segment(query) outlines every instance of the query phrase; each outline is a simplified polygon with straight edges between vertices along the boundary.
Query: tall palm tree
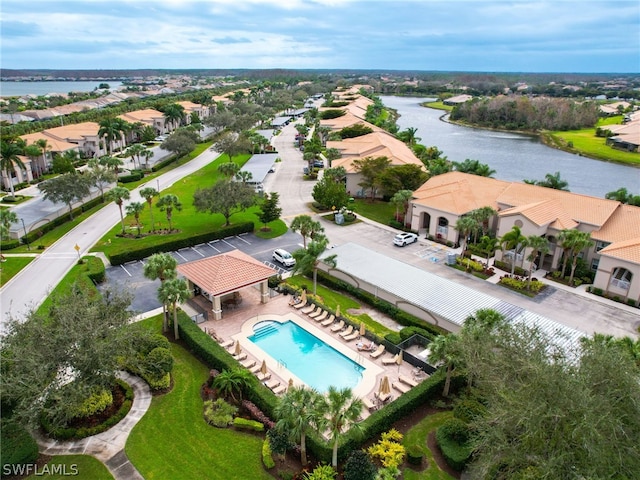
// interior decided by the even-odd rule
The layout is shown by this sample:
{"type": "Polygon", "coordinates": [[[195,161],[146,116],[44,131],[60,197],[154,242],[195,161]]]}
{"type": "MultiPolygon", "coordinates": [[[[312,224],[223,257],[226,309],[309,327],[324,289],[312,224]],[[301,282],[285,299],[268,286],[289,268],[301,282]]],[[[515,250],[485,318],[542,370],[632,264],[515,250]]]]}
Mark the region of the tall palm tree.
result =
{"type": "Polygon", "coordinates": [[[412,197],[414,193],[410,190],[399,190],[391,197],[390,201],[396,208],[396,219],[398,222],[399,214],[399,209],[402,208],[402,221],[403,225],[406,225],[406,213],[408,202],[412,197]]]}
{"type": "Polygon", "coordinates": [[[152,203],[153,201],[153,197],[158,196],[159,192],[155,189],[151,187],[146,187],[141,189],[139,193],[145,200],[149,206],[150,213],[151,219],[151,232],[155,232],[152,203]]]}
{"type": "Polygon", "coordinates": [[[594,243],[591,239],[589,232],[585,232],[579,231],[579,234],[574,237],[572,244],[571,256],[572,258],[571,269],[569,281],[569,285],[573,285],[573,281],[575,272],[577,265],[579,256],[582,251],[594,245],[594,243]]]}
{"type": "MultiPolygon", "coordinates": [[[[177,262],[174,257],[167,253],[156,253],[147,258],[147,262],[144,264],[143,273],[145,277],[154,280],[159,279],[162,285],[168,279],[176,278],[177,274],[177,262]]],[[[163,332],[168,331],[168,321],[166,309],[166,305],[163,303],[163,314],[164,319],[163,324],[163,332]]]]}
{"type": "Polygon", "coordinates": [[[181,125],[184,119],[185,115],[185,111],[184,107],[176,103],[174,103],[165,106],[163,110],[163,115],[165,118],[165,124],[169,124],[172,130],[173,130],[181,125]]]}
{"type": "Polygon", "coordinates": [[[121,139],[124,129],[123,120],[116,118],[105,118],[99,122],[98,137],[104,138],[108,156],[111,155],[112,151],[113,143],[121,139]]]}
{"type": "Polygon", "coordinates": [[[141,166],[140,158],[144,151],[148,151],[144,145],[138,143],[130,146],[125,152],[125,155],[131,158],[134,168],[136,167],[136,160],[138,161],[138,165],[141,166]]]}
{"type": "MultiPolygon", "coordinates": [[[[101,156],[98,160],[99,164],[113,170],[117,176],[119,172],[119,167],[125,163],[119,158],[108,155],[104,155],[106,156],[101,156]]],[[[64,153],[67,154],[67,152],[64,153]]]]}
{"type": "Polygon", "coordinates": [[[487,267],[489,267],[490,258],[500,246],[499,240],[497,238],[488,236],[489,235],[485,235],[480,238],[480,242],[478,244],[478,248],[482,251],[486,253],[487,267]]]}
{"type": "Polygon", "coordinates": [[[154,156],[154,152],[148,149],[146,149],[142,152],[141,156],[144,157],[145,161],[145,168],[148,168],[148,165],[149,159],[153,157],[154,156]]]}
{"type": "Polygon", "coordinates": [[[173,194],[166,194],[161,197],[155,205],[162,211],[166,212],[166,216],[168,223],[170,233],[172,230],[172,225],[171,221],[174,208],[177,211],[181,211],[182,205],[179,200],[177,196],[173,194]]]}
{"type": "Polygon", "coordinates": [[[297,215],[292,221],[290,227],[292,231],[300,233],[303,238],[303,248],[307,249],[307,238],[314,238],[315,235],[323,233],[324,229],[320,223],[320,222],[315,221],[308,215],[297,215]]]}
{"type": "Polygon", "coordinates": [[[118,205],[120,213],[122,229],[123,236],[126,233],[125,228],[124,218],[122,206],[123,206],[124,200],[128,200],[130,198],[130,194],[129,190],[124,187],[116,187],[109,191],[105,196],[108,201],[114,201],[118,205]]]}
{"type": "Polygon", "coordinates": [[[231,397],[235,403],[241,402],[242,396],[242,392],[250,385],[253,380],[251,372],[244,368],[236,368],[228,370],[224,370],[213,379],[213,386],[226,398],[231,397]],[[238,393],[238,398],[234,395],[238,393]]]}
{"type": "Polygon", "coordinates": [[[531,235],[526,238],[524,243],[526,247],[531,248],[531,251],[527,259],[530,263],[529,274],[528,276],[527,289],[530,289],[533,270],[533,265],[539,253],[541,255],[541,259],[545,255],[550,251],[549,245],[547,239],[543,237],[535,235],[531,235]]]}
{"type": "Polygon", "coordinates": [[[558,237],[558,241],[560,244],[563,251],[563,259],[562,263],[561,272],[563,277],[565,276],[566,268],[574,242],[579,235],[579,231],[574,229],[564,229],[559,233],[558,237]]]}
{"type": "Polygon", "coordinates": [[[468,237],[474,230],[478,228],[478,222],[473,218],[469,216],[463,216],[458,218],[454,228],[458,231],[462,246],[462,256],[464,256],[468,241],[468,237]]]}
{"type": "Polygon", "coordinates": [[[420,137],[417,137],[417,128],[413,127],[409,127],[404,130],[398,133],[397,136],[405,143],[411,147],[421,140],[420,137]]]}
{"type": "MultiPolygon", "coordinates": [[[[313,294],[316,295],[317,279],[317,269],[320,262],[320,257],[327,248],[329,242],[328,238],[318,233],[309,244],[307,248],[299,249],[292,253],[296,263],[293,269],[293,273],[302,272],[304,273],[313,272],[313,284],[314,282],[313,294]]],[[[321,260],[326,264],[334,268],[337,264],[336,259],[336,255],[331,255],[321,260]]]]}
{"type": "Polygon", "coordinates": [[[173,312],[174,336],[175,340],[179,340],[179,332],[177,315],[178,303],[183,303],[191,297],[191,292],[185,280],[180,278],[172,278],[162,283],[158,290],[158,299],[165,305],[171,305],[173,312]]]}
{"type": "Polygon", "coordinates": [[[322,431],[326,428],[326,420],[323,415],[323,398],[316,390],[304,387],[300,387],[294,386],[287,391],[274,410],[275,416],[278,420],[276,426],[281,431],[286,432],[292,441],[300,441],[301,461],[303,466],[307,466],[306,441],[306,433],[322,431]]]}
{"type": "Polygon", "coordinates": [[[501,237],[500,242],[502,247],[503,259],[505,250],[513,250],[513,255],[511,263],[511,275],[513,275],[515,270],[516,258],[518,252],[522,247],[522,245],[526,237],[521,233],[521,229],[517,226],[513,226],[511,230],[501,237]]]}
{"type": "MultiPolygon", "coordinates": [[[[498,213],[494,208],[489,206],[485,206],[474,210],[469,212],[469,216],[475,219],[478,223],[481,229],[482,235],[487,235],[489,230],[489,220],[498,213]]],[[[474,242],[476,241],[474,237],[474,242]]]]}
{"type": "Polygon", "coordinates": [[[230,179],[236,175],[240,170],[241,167],[234,162],[230,161],[231,162],[226,162],[219,165],[217,169],[218,172],[223,175],[228,179],[230,179]]]}
{"type": "Polygon", "coordinates": [[[346,431],[350,429],[359,429],[358,419],[361,415],[364,404],[360,398],[354,397],[351,389],[347,387],[339,390],[335,386],[330,386],[326,398],[326,403],[323,409],[326,409],[326,416],[328,424],[330,436],[333,443],[332,466],[337,469],[337,457],[339,440],[341,435],[346,431]]]}
{"type": "Polygon", "coordinates": [[[138,236],[142,235],[141,234],[140,213],[144,210],[145,204],[142,202],[132,202],[126,206],[126,211],[127,215],[133,215],[136,221],[137,230],[138,232],[138,236]]]}
{"type": "Polygon", "coordinates": [[[11,193],[11,198],[15,196],[12,174],[18,168],[24,170],[25,166],[19,156],[22,154],[22,150],[15,141],[0,140],[0,170],[6,173],[11,193]]]}
{"type": "Polygon", "coordinates": [[[442,395],[446,398],[449,394],[451,379],[455,366],[455,364],[458,359],[458,337],[452,333],[448,333],[450,334],[437,336],[429,345],[429,352],[428,359],[431,363],[436,364],[442,361],[447,368],[445,382],[442,395]]]}

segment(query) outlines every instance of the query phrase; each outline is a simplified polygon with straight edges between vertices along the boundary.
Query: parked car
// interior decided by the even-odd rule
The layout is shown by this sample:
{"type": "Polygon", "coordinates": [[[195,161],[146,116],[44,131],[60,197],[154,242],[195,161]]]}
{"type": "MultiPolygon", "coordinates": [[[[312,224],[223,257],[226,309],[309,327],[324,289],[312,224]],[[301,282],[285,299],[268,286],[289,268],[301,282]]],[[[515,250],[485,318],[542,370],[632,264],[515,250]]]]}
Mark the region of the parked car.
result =
{"type": "Polygon", "coordinates": [[[414,233],[408,232],[404,232],[398,234],[394,236],[393,243],[397,246],[404,246],[416,242],[418,239],[418,235],[414,233]]]}
{"type": "Polygon", "coordinates": [[[318,168],[324,168],[324,164],[323,160],[317,159],[313,161],[313,167],[318,168]]]}
{"type": "Polygon", "coordinates": [[[296,261],[291,254],[287,251],[283,249],[276,249],[273,253],[273,260],[277,262],[286,267],[293,267],[296,263],[296,261]]]}
{"type": "Polygon", "coordinates": [[[155,138],[155,141],[160,142],[164,142],[167,138],[167,136],[165,135],[160,135],[155,138]]]}

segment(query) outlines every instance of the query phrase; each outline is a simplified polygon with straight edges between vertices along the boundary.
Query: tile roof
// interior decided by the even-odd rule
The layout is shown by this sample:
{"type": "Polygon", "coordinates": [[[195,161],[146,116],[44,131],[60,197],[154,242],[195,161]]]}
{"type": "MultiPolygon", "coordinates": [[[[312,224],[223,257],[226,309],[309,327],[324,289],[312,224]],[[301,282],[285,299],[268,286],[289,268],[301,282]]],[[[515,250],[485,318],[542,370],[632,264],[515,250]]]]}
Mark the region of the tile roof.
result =
{"type": "Polygon", "coordinates": [[[43,133],[48,136],[54,136],[60,139],[78,139],[87,136],[97,136],[100,128],[97,122],[83,122],[81,123],[67,125],[44,130],[43,133]]]}
{"type": "Polygon", "coordinates": [[[576,228],[579,224],[572,219],[557,200],[547,200],[530,204],[526,204],[516,207],[509,208],[500,212],[499,217],[507,216],[515,214],[520,214],[534,223],[538,226],[551,226],[559,230],[576,228]]]}
{"type": "Polygon", "coordinates": [[[383,131],[383,129],[367,122],[363,120],[359,117],[349,112],[348,111],[345,115],[331,119],[324,119],[319,121],[322,126],[326,126],[334,130],[339,130],[343,128],[352,126],[358,124],[364,125],[370,128],[374,131],[383,131]]]}
{"type": "Polygon", "coordinates": [[[626,240],[632,238],[640,238],[640,207],[625,204],[621,204],[609,218],[601,228],[591,233],[593,239],[611,242],[616,242],[626,240]]]}
{"type": "Polygon", "coordinates": [[[617,242],[606,247],[599,251],[600,255],[612,257],[628,261],[636,264],[640,264],[640,236],[629,240],[617,242]]]}
{"type": "Polygon", "coordinates": [[[213,295],[220,295],[238,290],[265,280],[278,273],[274,270],[239,250],[229,252],[178,265],[177,271],[206,292],[213,295]]]}
{"type": "Polygon", "coordinates": [[[163,118],[163,113],[157,110],[153,109],[144,109],[125,113],[118,116],[120,118],[126,121],[131,123],[140,122],[147,122],[145,123],[153,122],[154,119],[163,118]]]}
{"type": "Polygon", "coordinates": [[[78,144],[71,143],[48,136],[41,132],[27,134],[19,136],[26,142],[27,146],[32,144],[39,140],[43,139],[47,141],[47,150],[53,152],[65,152],[65,151],[78,148],[78,144]]]}

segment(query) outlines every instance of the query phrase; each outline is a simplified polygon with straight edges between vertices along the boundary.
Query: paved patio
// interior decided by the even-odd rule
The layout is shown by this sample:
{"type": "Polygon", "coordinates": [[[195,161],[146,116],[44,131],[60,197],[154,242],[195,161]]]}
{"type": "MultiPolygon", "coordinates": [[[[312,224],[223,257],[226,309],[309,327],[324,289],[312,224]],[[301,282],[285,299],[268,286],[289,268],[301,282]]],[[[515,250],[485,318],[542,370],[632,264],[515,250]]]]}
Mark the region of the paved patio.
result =
{"type": "MultiPolygon", "coordinates": [[[[329,327],[323,327],[307,315],[289,305],[292,296],[279,295],[272,297],[267,304],[261,304],[259,291],[252,286],[241,290],[242,304],[232,309],[225,309],[221,320],[209,320],[199,324],[200,328],[209,333],[215,332],[215,336],[223,341],[239,342],[250,363],[254,361],[258,366],[265,360],[272,379],[276,379],[281,385],[287,386],[292,379],[294,385],[301,385],[305,383],[291,372],[280,362],[267,354],[246,338],[253,334],[253,325],[266,320],[274,320],[282,322],[290,320],[299,325],[344,355],[365,368],[362,379],[353,390],[355,395],[376,404],[375,394],[378,392],[382,378],[387,375],[390,384],[392,398],[396,398],[403,393],[392,386],[400,383],[400,376],[419,382],[427,377],[423,376],[417,380],[413,375],[414,367],[408,363],[384,365],[382,359],[389,359],[393,356],[387,352],[375,360],[366,352],[357,351],[358,340],[347,342],[336,333],[332,333],[329,327]]],[[[363,411],[363,419],[371,413],[366,407],[363,411]]],[[[228,349],[233,352],[233,346],[228,349]]]]}

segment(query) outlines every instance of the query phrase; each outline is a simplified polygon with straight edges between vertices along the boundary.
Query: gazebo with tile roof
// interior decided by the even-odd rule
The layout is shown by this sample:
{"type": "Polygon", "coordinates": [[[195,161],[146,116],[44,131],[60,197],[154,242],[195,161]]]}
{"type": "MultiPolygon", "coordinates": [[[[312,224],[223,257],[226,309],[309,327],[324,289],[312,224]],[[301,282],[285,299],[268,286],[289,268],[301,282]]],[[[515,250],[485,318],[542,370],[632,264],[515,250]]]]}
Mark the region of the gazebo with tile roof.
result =
{"type": "Polygon", "coordinates": [[[196,286],[212,303],[213,320],[218,320],[222,318],[222,302],[224,297],[235,294],[244,288],[260,284],[261,303],[265,304],[269,301],[268,278],[278,273],[274,270],[239,250],[229,252],[178,265],[176,270],[188,280],[189,286],[193,291],[196,286]]]}

